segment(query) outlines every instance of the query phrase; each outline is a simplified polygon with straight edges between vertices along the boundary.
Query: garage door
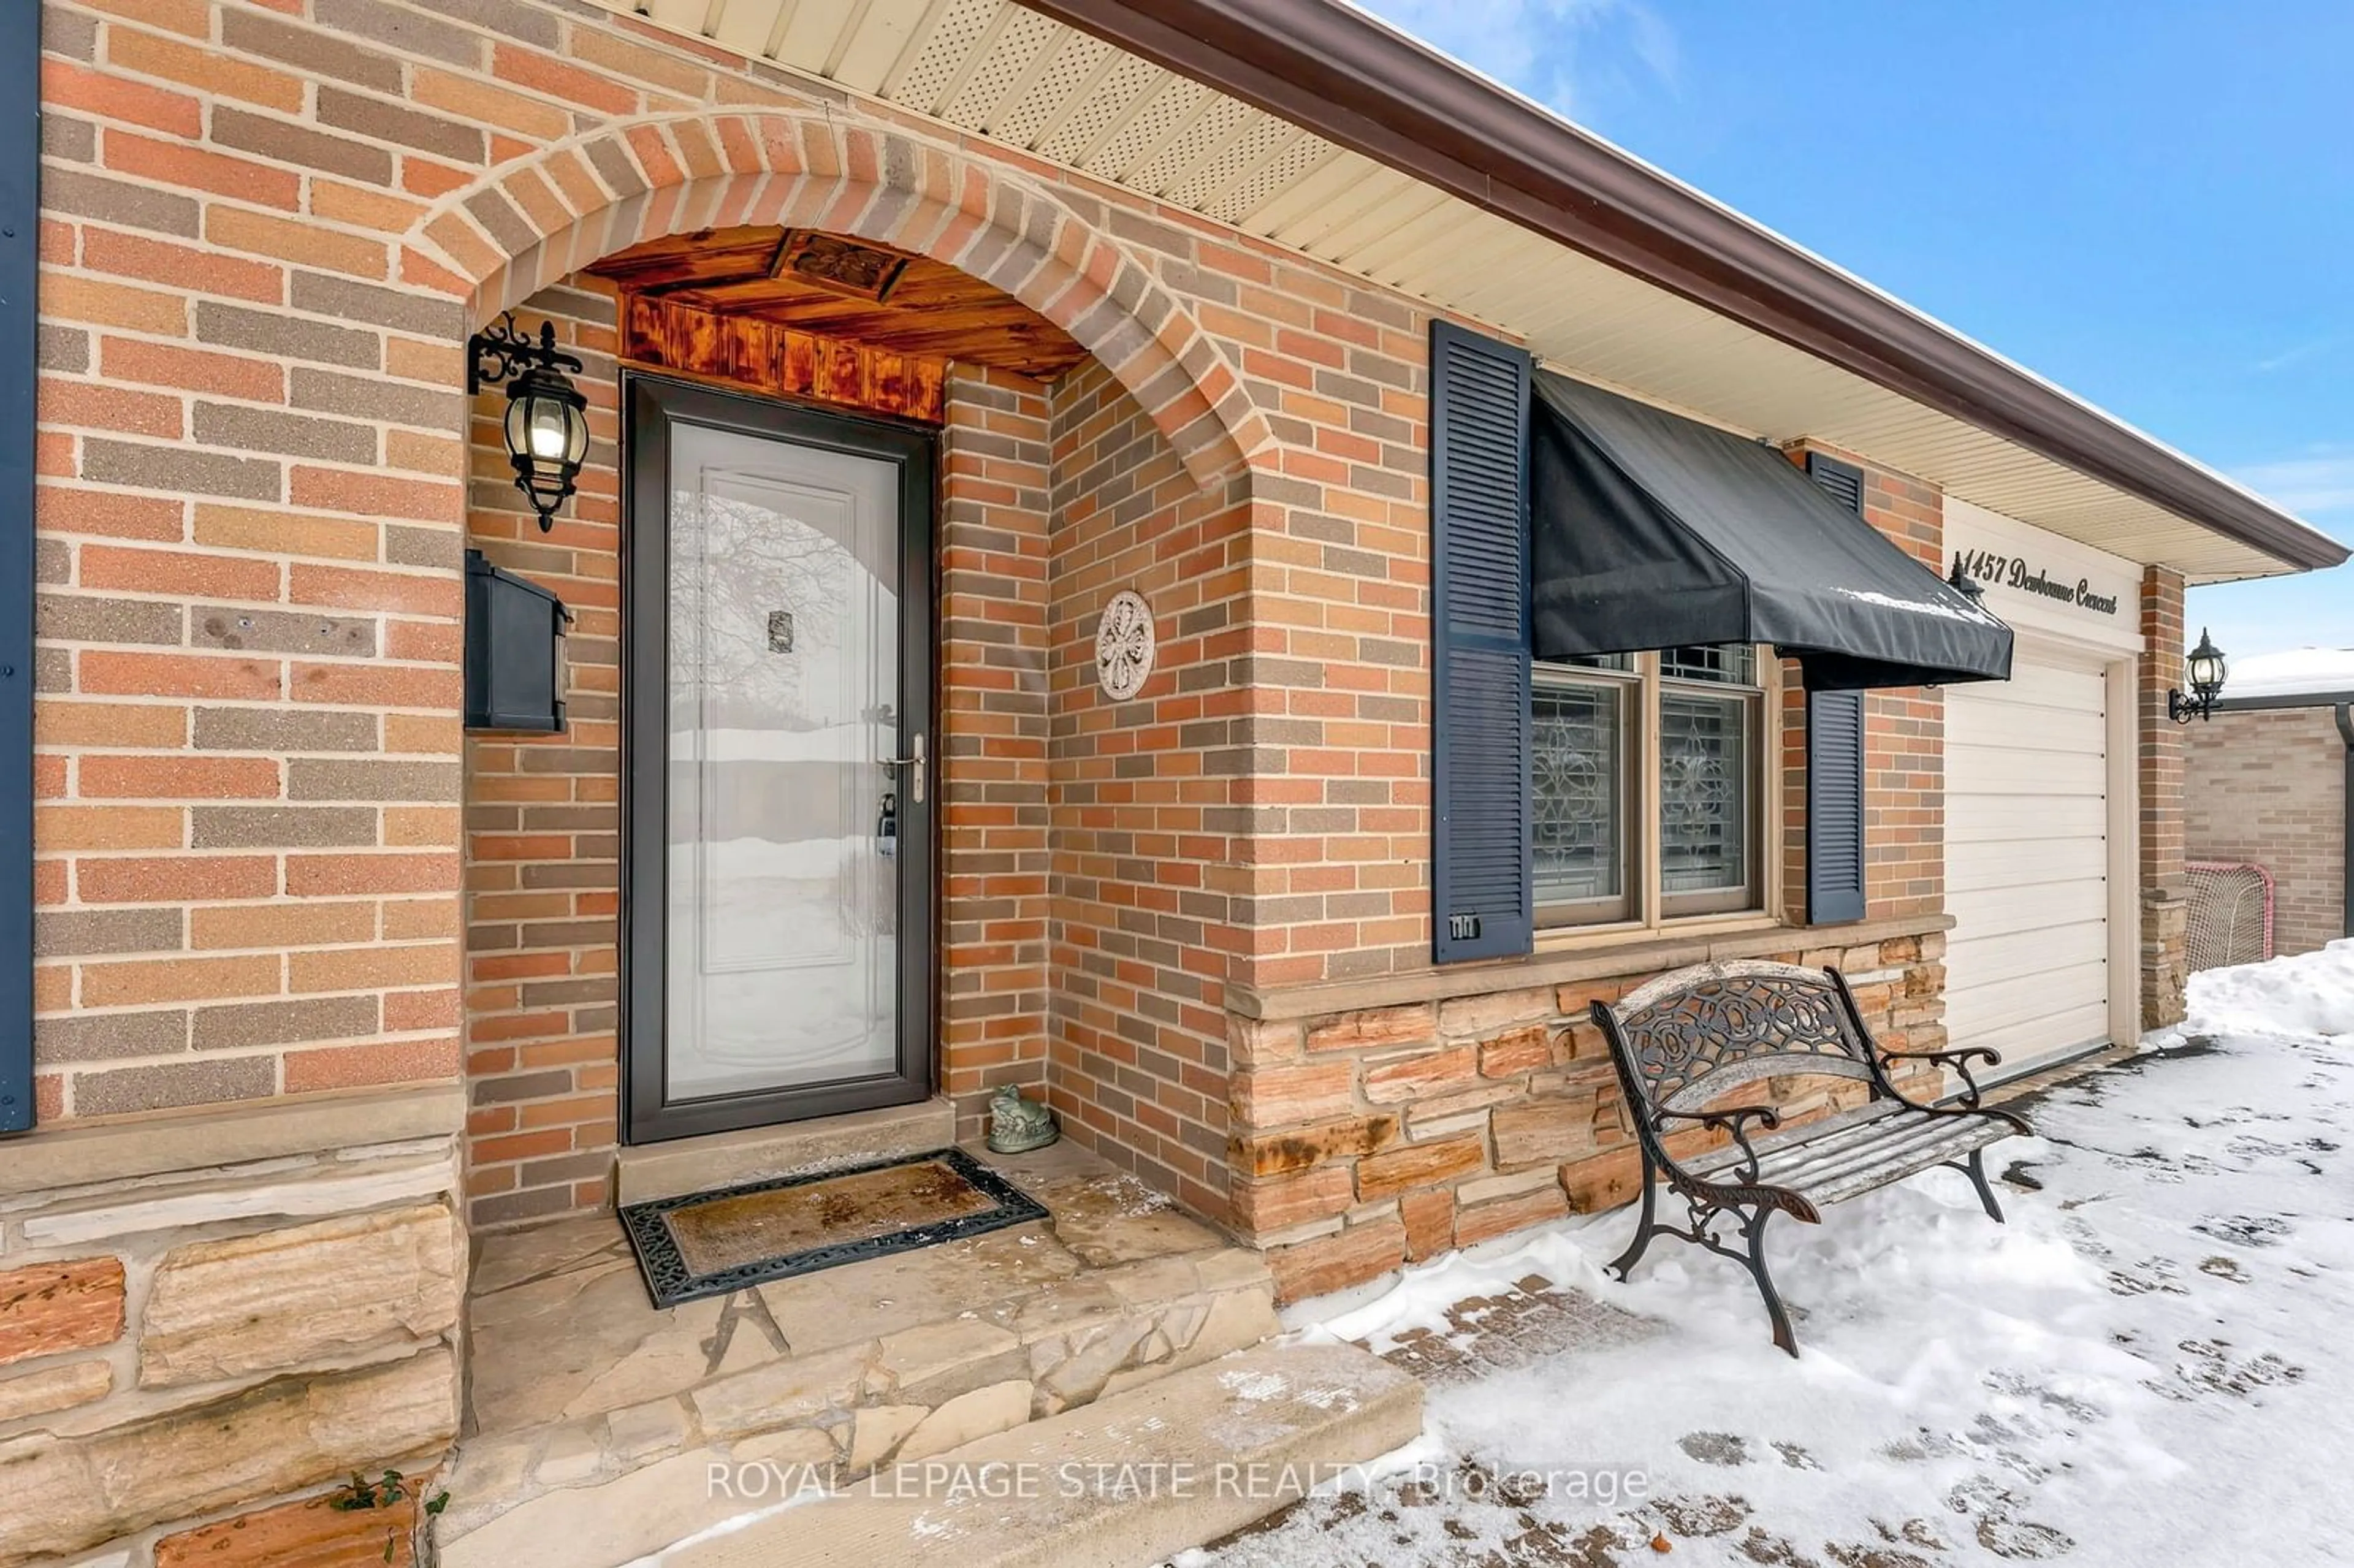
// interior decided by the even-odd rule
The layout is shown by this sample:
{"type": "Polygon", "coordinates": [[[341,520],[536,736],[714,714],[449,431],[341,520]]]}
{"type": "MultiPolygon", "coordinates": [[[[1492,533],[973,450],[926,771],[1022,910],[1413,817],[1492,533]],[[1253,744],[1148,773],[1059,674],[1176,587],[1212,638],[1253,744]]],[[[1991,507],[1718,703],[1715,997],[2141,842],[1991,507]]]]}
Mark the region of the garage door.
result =
{"type": "Polygon", "coordinates": [[[1946,696],[1947,811],[1946,900],[1956,923],[1949,939],[1947,1022],[1952,1046],[1989,1046],[2002,1053],[2006,1075],[2106,1042],[2109,1033],[2109,842],[2106,687],[2099,671],[2020,662],[2011,681],[1949,688],[1946,696]]]}

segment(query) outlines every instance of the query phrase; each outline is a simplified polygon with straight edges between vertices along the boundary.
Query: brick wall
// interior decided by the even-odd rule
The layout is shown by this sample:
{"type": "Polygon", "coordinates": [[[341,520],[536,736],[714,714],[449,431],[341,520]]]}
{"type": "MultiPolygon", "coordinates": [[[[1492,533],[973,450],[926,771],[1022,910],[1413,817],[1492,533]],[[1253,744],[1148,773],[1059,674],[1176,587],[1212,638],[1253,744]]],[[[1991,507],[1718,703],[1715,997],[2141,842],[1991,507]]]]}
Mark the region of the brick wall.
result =
{"type": "MultiPolygon", "coordinates": [[[[294,120],[339,113],[352,95],[297,71],[296,27],[254,10],[178,3],[110,14],[47,6],[39,402],[37,902],[38,1115],[45,1120],[451,1076],[458,1073],[458,652],[461,306],[397,284],[393,234],[425,209],[418,191],[465,175],[462,164],[378,136],[310,132],[294,120]]],[[[480,164],[492,150],[478,128],[462,154],[480,164]]],[[[329,69],[380,70],[354,53],[329,69]]]]}
{"type": "MultiPolygon", "coordinates": [[[[457,1075],[460,1070],[459,567],[470,482],[461,343],[483,319],[614,248],[715,220],[820,220],[971,265],[1104,352],[1189,473],[1222,483],[1273,440],[1193,302],[1225,303],[1267,266],[1189,217],[1126,211],[1114,240],[1108,187],[1029,165],[990,167],[750,66],[616,17],[526,0],[428,11],[368,0],[320,8],[185,0],[133,8],[67,0],[47,6],[39,491],[39,1111],[42,1120],[457,1075]],[[914,200],[875,201],[885,167],[912,170],[914,200]]],[[[513,1215],[589,1181],[607,1009],[592,938],[526,948],[525,925],[607,918],[602,813],[587,775],[537,776],[560,748],[506,746],[475,758],[511,797],[491,807],[472,889],[519,945],[468,975],[473,1007],[513,1032],[513,1071],[556,1074],[484,1123],[513,1142],[476,1173],[532,1162],[537,1186],[507,1185],[513,1215]]],[[[593,595],[599,570],[570,543],[522,540],[485,522],[479,531],[593,595]]],[[[957,998],[949,1026],[1006,1049],[1034,1003],[977,1025],[979,1001],[957,998]]],[[[978,939],[1043,940],[1037,908],[978,939]]]]}
{"type": "Polygon", "coordinates": [[[986,1097],[1005,1083],[1043,1090],[1047,1075],[1049,969],[1048,595],[1051,459],[1047,387],[1010,373],[960,366],[951,371],[940,461],[938,725],[941,882],[940,1084],[958,1105],[960,1137],[984,1130],[986,1097]]]}
{"type": "Polygon", "coordinates": [[[1097,366],[1087,366],[1056,382],[1051,396],[1052,492],[1050,679],[1053,1099],[1076,1137],[1214,1218],[1226,1211],[1224,985],[1239,938],[1233,923],[1235,869],[1244,853],[1238,805],[1246,788],[1246,694],[1239,687],[1250,514],[1242,493],[1202,490],[1134,400],[1097,366]],[[1097,683],[1094,639],[1104,605],[1122,588],[1139,592],[1153,611],[1158,650],[1145,688],[1124,703],[1107,698],[1097,683]]]}
{"type": "Polygon", "coordinates": [[[2274,944],[2279,954],[2306,953],[2348,935],[2345,916],[2345,747],[2331,707],[2222,712],[2186,728],[2183,738],[2186,851],[2189,860],[2253,863],[2264,867],[2274,878],[2274,944]]]}
{"type": "MultiPolygon", "coordinates": [[[[498,424],[504,391],[484,392],[475,407],[468,544],[557,594],[576,614],[568,642],[567,731],[557,736],[479,735],[468,736],[466,874],[470,1218],[478,1227],[525,1221],[607,1203],[618,1126],[620,683],[625,625],[620,597],[619,377],[610,285],[584,275],[535,295],[522,313],[557,323],[559,342],[582,359],[593,440],[578,494],[545,534],[515,489],[498,424]]],[[[1046,744],[1047,402],[1044,386],[1008,373],[960,366],[951,376],[940,442],[938,790],[942,851],[940,1088],[958,1101],[960,1136],[982,1130],[986,1097],[1002,1083],[1043,1086],[1046,1061],[1046,744]]]]}
{"type": "MultiPolygon", "coordinates": [[[[1943,908],[1945,884],[1944,694],[1934,687],[1882,689],[1865,694],[1866,913],[1873,917],[1935,913],[1943,908]]],[[[1803,465],[1808,450],[1823,450],[1864,471],[1864,516],[1877,530],[1944,577],[1942,494],[1925,482],[1873,466],[1846,450],[1801,442],[1788,450],[1793,461],[1803,465]]],[[[1783,909],[1786,919],[1804,924],[1808,863],[1806,701],[1798,664],[1783,662],[1781,779],[1783,909]]]]}
{"type": "Polygon", "coordinates": [[[1296,258],[1197,241],[1204,325],[1235,343],[1247,392],[1284,446],[1271,467],[1254,473],[1251,602],[1235,680],[1251,692],[1240,733],[1248,780],[1235,818],[1247,836],[1235,919],[1247,929],[1235,976],[1263,988],[1427,968],[1430,961],[1430,717],[1427,314],[1404,300],[1334,277],[1296,258]]]}
{"type": "Polygon", "coordinates": [[[2142,912],[2140,938],[2142,1024],[2145,1029],[2162,1028],[2183,1018],[2186,975],[2187,905],[2184,900],[2183,736],[2168,715],[2168,693],[2184,682],[2184,578],[2163,566],[2146,567],[2138,602],[2144,649],[2137,669],[2139,862],[2142,912]]]}
{"type": "Polygon", "coordinates": [[[560,343],[585,366],[575,380],[588,399],[592,442],[576,494],[545,534],[515,485],[502,431],[505,389],[488,388],[474,400],[466,540],[495,565],[519,573],[559,596],[574,617],[567,637],[567,730],[558,735],[474,734],[466,740],[466,1073],[470,1094],[467,1185],[470,1218],[476,1226],[507,1224],[606,1202],[617,1132],[618,912],[620,907],[620,524],[619,477],[620,423],[613,301],[596,279],[538,292],[523,309],[529,320],[555,322],[560,343]]]}

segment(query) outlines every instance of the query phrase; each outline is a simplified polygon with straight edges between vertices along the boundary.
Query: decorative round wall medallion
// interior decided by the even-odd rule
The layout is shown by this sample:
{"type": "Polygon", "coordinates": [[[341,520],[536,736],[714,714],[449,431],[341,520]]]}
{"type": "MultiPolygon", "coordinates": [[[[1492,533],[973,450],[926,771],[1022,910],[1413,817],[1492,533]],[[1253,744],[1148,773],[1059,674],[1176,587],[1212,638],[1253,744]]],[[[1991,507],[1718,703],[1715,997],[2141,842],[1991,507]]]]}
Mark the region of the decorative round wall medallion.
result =
{"type": "Polygon", "coordinates": [[[1096,641],[1099,686],[1109,698],[1124,701],[1136,695],[1143,687],[1152,669],[1156,646],[1152,614],[1146,601],[1134,591],[1123,590],[1116,594],[1102,611],[1096,641]]]}

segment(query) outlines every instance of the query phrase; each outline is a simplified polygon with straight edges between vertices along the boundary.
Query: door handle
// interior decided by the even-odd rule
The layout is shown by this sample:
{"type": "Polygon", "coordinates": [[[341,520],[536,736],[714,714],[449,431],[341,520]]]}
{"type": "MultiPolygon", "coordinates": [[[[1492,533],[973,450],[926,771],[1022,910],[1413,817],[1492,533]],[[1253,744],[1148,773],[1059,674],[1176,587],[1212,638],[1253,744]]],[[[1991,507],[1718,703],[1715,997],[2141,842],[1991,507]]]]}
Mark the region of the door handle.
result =
{"type": "Polygon", "coordinates": [[[906,768],[909,769],[908,791],[911,803],[920,804],[925,800],[926,742],[924,731],[917,731],[912,736],[910,756],[882,759],[879,765],[887,768],[906,768]]]}

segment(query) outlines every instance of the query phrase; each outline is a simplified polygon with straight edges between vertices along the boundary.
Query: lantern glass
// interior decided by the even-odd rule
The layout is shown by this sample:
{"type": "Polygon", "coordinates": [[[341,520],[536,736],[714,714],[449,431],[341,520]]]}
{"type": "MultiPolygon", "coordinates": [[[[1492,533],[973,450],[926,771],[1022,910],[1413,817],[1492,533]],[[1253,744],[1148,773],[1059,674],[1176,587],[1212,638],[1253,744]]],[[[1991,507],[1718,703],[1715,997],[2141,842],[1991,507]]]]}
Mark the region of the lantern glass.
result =
{"type": "Polygon", "coordinates": [[[2227,678],[2227,662],[2225,655],[2214,646],[2209,634],[2203,629],[2200,641],[2189,657],[2187,673],[2190,683],[2194,693],[2203,699],[2211,701],[2221,690],[2227,678]]]}
{"type": "Polygon", "coordinates": [[[559,371],[538,366],[517,378],[512,386],[503,431],[519,484],[546,526],[550,514],[570,495],[586,454],[588,438],[584,397],[559,371]]]}

